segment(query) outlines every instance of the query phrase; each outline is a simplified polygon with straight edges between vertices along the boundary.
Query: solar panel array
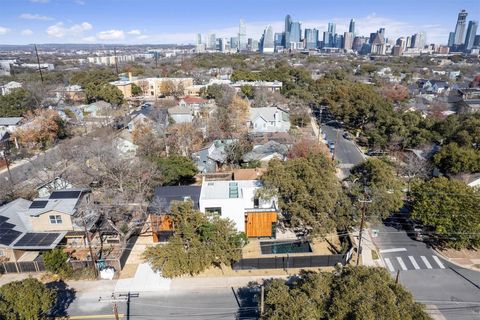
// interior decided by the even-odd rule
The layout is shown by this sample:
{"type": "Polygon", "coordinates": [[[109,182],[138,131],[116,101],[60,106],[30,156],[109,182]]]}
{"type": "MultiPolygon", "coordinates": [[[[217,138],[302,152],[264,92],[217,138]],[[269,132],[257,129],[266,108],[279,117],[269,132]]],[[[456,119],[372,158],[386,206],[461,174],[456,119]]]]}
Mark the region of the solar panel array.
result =
{"type": "Polygon", "coordinates": [[[29,209],[41,209],[45,208],[48,202],[49,201],[39,200],[35,200],[37,201],[33,201],[30,206],[29,209]]]}
{"type": "Polygon", "coordinates": [[[58,237],[61,233],[27,233],[21,237],[19,241],[15,244],[15,247],[47,247],[51,245],[58,237]]]}
{"type": "Polygon", "coordinates": [[[3,245],[7,246],[11,244],[21,233],[21,232],[12,229],[15,227],[13,224],[6,222],[9,218],[2,216],[0,216],[0,244],[3,245]]]}
{"type": "Polygon", "coordinates": [[[80,196],[81,192],[82,191],[55,191],[50,195],[49,199],[76,199],[80,196]]]}

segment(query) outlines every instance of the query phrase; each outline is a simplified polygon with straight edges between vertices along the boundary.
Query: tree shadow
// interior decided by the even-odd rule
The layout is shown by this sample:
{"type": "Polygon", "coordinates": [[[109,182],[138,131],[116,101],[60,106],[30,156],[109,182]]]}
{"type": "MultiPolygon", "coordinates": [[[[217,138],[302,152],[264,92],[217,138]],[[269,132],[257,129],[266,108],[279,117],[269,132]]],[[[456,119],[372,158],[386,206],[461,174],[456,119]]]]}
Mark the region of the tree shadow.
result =
{"type": "Polygon", "coordinates": [[[57,297],[55,303],[50,312],[49,316],[53,317],[57,317],[68,316],[68,308],[73,301],[75,300],[76,296],[76,291],[72,288],[68,287],[66,283],[61,280],[56,281],[48,283],[46,287],[54,289],[57,291],[57,297]]]}
{"type": "Polygon", "coordinates": [[[257,319],[259,315],[258,311],[259,305],[260,292],[260,288],[258,284],[254,282],[250,282],[247,286],[239,288],[236,291],[232,288],[234,294],[237,301],[238,306],[238,310],[236,314],[236,319],[257,319]]]}

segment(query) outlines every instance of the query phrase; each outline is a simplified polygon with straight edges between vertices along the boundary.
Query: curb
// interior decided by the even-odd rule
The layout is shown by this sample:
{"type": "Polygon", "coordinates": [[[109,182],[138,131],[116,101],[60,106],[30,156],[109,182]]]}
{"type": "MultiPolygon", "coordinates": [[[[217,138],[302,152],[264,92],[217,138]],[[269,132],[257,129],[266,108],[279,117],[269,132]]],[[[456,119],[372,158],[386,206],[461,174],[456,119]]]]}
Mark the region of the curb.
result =
{"type": "Polygon", "coordinates": [[[480,272],[480,269],[469,266],[462,265],[458,263],[452,261],[451,258],[449,258],[440,253],[437,249],[433,249],[434,252],[443,259],[454,265],[455,265],[464,269],[467,269],[473,271],[480,272]]]}

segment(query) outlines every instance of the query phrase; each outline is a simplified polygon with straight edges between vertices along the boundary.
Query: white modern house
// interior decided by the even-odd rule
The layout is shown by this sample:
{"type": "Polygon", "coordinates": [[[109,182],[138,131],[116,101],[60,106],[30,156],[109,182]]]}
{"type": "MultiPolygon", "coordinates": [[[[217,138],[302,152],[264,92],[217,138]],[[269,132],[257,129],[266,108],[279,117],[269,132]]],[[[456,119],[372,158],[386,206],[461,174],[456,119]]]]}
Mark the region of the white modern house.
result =
{"type": "Polygon", "coordinates": [[[4,85],[0,86],[0,94],[2,95],[6,95],[10,93],[11,93],[11,91],[18,88],[22,88],[22,84],[18,82],[14,81],[12,81],[4,85]]]}
{"type": "Polygon", "coordinates": [[[249,119],[247,124],[249,131],[254,133],[275,132],[289,132],[290,126],[289,113],[286,111],[278,107],[264,107],[260,108],[250,108],[249,119]]]}
{"type": "Polygon", "coordinates": [[[258,180],[242,180],[232,181],[204,181],[202,184],[199,201],[200,212],[217,214],[224,218],[232,219],[238,231],[245,232],[248,237],[270,237],[274,234],[274,230],[277,219],[276,199],[265,200],[258,197],[257,192],[262,186],[262,182],[258,180]]]}

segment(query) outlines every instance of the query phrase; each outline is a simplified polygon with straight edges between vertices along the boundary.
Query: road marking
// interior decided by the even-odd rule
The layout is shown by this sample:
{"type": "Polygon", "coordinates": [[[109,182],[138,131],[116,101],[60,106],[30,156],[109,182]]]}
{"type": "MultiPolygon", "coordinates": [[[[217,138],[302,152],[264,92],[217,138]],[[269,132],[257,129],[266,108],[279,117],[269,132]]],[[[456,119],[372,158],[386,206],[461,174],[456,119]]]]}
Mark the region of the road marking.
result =
{"type": "MultiPolygon", "coordinates": [[[[106,315],[93,315],[75,316],[69,316],[68,319],[73,320],[92,319],[115,319],[115,315],[113,314],[110,314],[106,315]]],[[[124,314],[119,314],[119,318],[123,319],[124,318],[124,314]]]]}
{"type": "Polygon", "coordinates": [[[391,259],[385,258],[384,259],[384,260],[387,266],[390,271],[390,272],[394,272],[394,268],[390,260],[391,259]]]}
{"type": "Polygon", "coordinates": [[[445,269],[445,267],[441,261],[437,256],[433,255],[432,256],[432,257],[439,266],[441,269],[445,269]]]}
{"type": "Polygon", "coordinates": [[[432,266],[431,265],[425,256],[421,256],[421,258],[424,263],[428,269],[432,269],[432,266]]]}
{"type": "Polygon", "coordinates": [[[400,265],[402,269],[403,270],[407,270],[407,268],[401,257],[397,257],[397,260],[400,265]]]}
{"type": "Polygon", "coordinates": [[[380,253],[387,253],[398,252],[407,251],[407,249],[405,248],[393,248],[391,249],[386,249],[380,250],[380,253]]]}
{"type": "Polygon", "coordinates": [[[408,257],[410,260],[412,264],[416,270],[419,270],[420,268],[413,256],[408,256],[408,257]]]}

